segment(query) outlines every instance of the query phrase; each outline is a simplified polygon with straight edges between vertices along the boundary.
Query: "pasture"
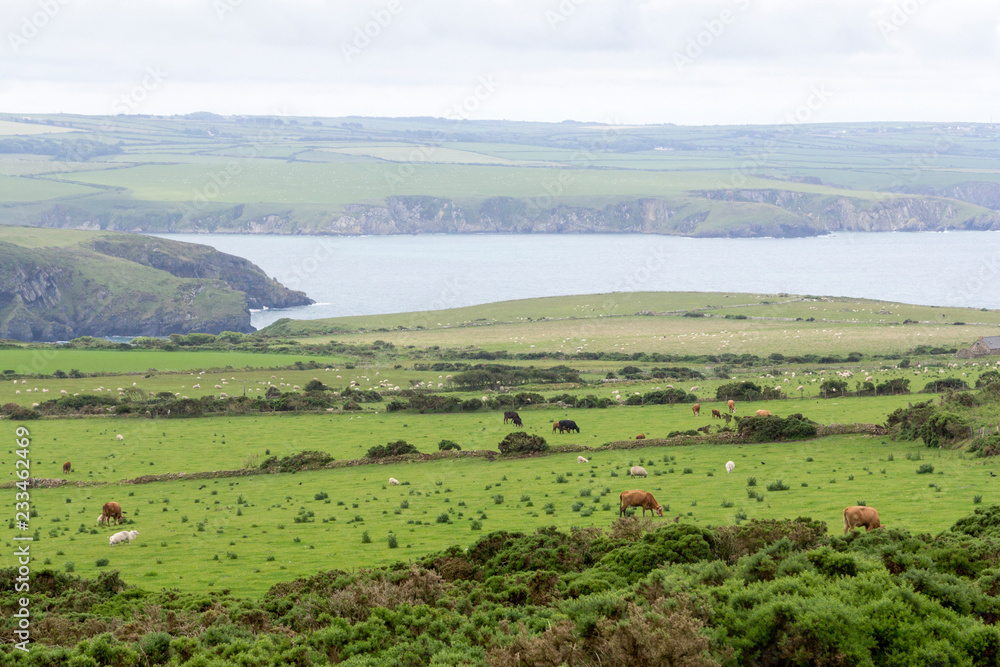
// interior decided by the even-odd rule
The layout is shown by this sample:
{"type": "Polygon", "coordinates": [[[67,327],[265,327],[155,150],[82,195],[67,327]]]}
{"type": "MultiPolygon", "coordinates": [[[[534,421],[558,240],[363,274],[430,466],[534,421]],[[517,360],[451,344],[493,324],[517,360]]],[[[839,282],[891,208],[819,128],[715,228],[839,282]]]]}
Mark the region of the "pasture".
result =
{"type": "MultiPolygon", "coordinates": [[[[36,557],[61,570],[71,561],[76,573],[91,579],[98,573],[97,559],[109,558],[108,568],[120,569],[127,580],[147,588],[173,587],[188,591],[226,588],[237,594],[260,593],[273,583],[327,569],[351,569],[413,559],[452,545],[467,546],[487,532],[501,530],[529,532],[541,526],[573,527],[606,526],[617,516],[619,492],[636,487],[651,491],[664,507],[664,522],[675,518],[700,525],[731,524],[737,519],[806,516],[826,521],[832,535],[842,532],[840,510],[861,501],[878,508],[885,524],[915,532],[937,532],[973,509],[976,495],[991,503],[997,499],[997,480],[989,475],[989,465],[958,453],[862,436],[836,436],[808,442],[734,446],[704,445],[590,452],[588,465],[577,463],[575,453],[491,462],[477,458],[416,463],[369,465],[298,473],[124,485],[75,486],[32,490],[36,557]],[[115,530],[95,526],[102,502],[120,501],[129,521],[124,528],[141,531],[135,544],[110,547],[106,537],[115,530]],[[629,479],[627,470],[640,463],[649,471],[648,479],[629,479]],[[789,489],[768,492],[767,485],[781,480],[789,489]],[[933,464],[933,474],[915,472],[923,464],[933,464]],[[731,458],[737,466],[729,475],[722,465],[731,458]],[[387,546],[390,533],[397,537],[398,549],[387,546]],[[402,481],[402,486],[387,486],[390,475],[402,481]]],[[[44,459],[44,426],[35,424],[37,456],[44,459]]],[[[176,469],[198,467],[189,446],[189,463],[176,469]]]]}

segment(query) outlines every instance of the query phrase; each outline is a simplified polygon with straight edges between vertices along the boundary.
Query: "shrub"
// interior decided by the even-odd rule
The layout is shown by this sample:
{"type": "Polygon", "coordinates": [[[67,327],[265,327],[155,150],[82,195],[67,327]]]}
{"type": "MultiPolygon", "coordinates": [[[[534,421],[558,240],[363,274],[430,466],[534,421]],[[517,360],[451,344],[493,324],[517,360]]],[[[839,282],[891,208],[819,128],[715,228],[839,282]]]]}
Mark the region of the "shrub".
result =
{"type": "Polygon", "coordinates": [[[789,490],[789,486],[784,484],[782,480],[775,480],[775,481],[768,483],[766,487],[768,491],[780,491],[789,490]]]}
{"type": "Polygon", "coordinates": [[[509,433],[499,444],[499,450],[503,455],[542,452],[547,451],[549,447],[544,438],[522,431],[509,433]]]}
{"type": "Polygon", "coordinates": [[[326,391],[330,389],[320,380],[315,379],[311,380],[304,385],[304,391],[326,391]]]}
{"type": "Polygon", "coordinates": [[[920,465],[916,471],[917,474],[929,474],[933,473],[934,469],[934,465],[927,463],[920,465]]]}
{"type": "Polygon", "coordinates": [[[385,446],[375,446],[369,449],[365,456],[370,459],[376,459],[409,454],[420,454],[415,446],[408,443],[404,440],[399,440],[387,443],[385,446]]]}
{"type": "Polygon", "coordinates": [[[933,380],[927,383],[921,391],[921,393],[939,393],[953,391],[962,391],[970,389],[968,384],[959,378],[943,378],[933,380]]]}
{"type": "Polygon", "coordinates": [[[388,548],[393,549],[398,548],[398,541],[397,536],[393,533],[388,533],[387,540],[388,548]]]}
{"type": "Polygon", "coordinates": [[[280,472],[291,472],[300,470],[313,469],[321,467],[334,460],[328,453],[312,450],[306,450],[297,454],[283,458],[279,460],[275,457],[271,457],[267,459],[260,464],[260,468],[265,469],[277,467],[280,472]]]}
{"type": "Polygon", "coordinates": [[[791,414],[786,419],[774,415],[758,417],[759,416],[745,417],[739,420],[738,433],[746,442],[769,442],[785,440],[794,440],[815,437],[817,433],[817,424],[799,414],[791,414]]]}
{"type": "Polygon", "coordinates": [[[455,442],[451,440],[446,439],[442,439],[438,444],[438,450],[441,451],[451,451],[449,450],[461,451],[461,447],[455,442]]]}
{"type": "Polygon", "coordinates": [[[936,446],[940,447],[971,436],[971,431],[965,419],[951,412],[943,411],[937,411],[930,415],[926,421],[919,427],[918,433],[928,447],[936,446]]]}

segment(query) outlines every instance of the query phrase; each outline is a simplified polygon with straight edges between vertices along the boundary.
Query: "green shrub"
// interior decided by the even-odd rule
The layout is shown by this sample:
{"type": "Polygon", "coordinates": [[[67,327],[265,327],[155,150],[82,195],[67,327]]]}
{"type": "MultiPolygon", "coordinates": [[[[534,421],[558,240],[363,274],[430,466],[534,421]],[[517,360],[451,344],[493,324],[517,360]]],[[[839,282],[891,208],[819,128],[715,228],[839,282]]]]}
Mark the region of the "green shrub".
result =
{"type": "Polygon", "coordinates": [[[446,439],[442,439],[438,444],[438,450],[441,451],[451,451],[449,450],[461,451],[461,447],[455,442],[451,440],[446,439]]]}
{"type": "Polygon", "coordinates": [[[782,480],[776,480],[765,485],[768,491],[780,491],[789,490],[789,486],[784,484],[782,480]]]}
{"type": "Polygon", "coordinates": [[[928,463],[926,464],[921,464],[916,471],[917,474],[931,474],[934,470],[934,466],[928,463]]]}
{"type": "Polygon", "coordinates": [[[499,444],[499,450],[501,454],[517,454],[541,452],[547,451],[549,447],[544,438],[522,431],[518,431],[508,434],[499,444]]]}
{"type": "Polygon", "coordinates": [[[786,440],[797,440],[815,437],[817,433],[817,424],[799,414],[791,414],[786,419],[774,415],[745,417],[739,419],[738,433],[746,442],[772,442],[786,440]]]}
{"type": "Polygon", "coordinates": [[[367,451],[366,457],[370,459],[376,459],[409,454],[420,454],[415,446],[408,443],[404,440],[399,440],[387,443],[385,446],[374,446],[367,451]]]}

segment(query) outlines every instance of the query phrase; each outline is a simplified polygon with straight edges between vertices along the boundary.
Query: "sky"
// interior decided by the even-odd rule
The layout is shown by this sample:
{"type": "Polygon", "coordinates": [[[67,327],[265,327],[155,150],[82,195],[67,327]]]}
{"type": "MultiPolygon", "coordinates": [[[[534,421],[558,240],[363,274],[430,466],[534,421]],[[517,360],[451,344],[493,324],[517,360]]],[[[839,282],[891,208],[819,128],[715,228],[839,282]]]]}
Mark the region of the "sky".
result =
{"type": "Polygon", "coordinates": [[[205,111],[226,114],[317,116],[428,116],[541,121],[579,120],[621,124],[677,124],[690,125],[881,121],[1000,122],[1000,0],[70,0],[3,0],[0,4],[0,113],[171,114],[205,111]]]}

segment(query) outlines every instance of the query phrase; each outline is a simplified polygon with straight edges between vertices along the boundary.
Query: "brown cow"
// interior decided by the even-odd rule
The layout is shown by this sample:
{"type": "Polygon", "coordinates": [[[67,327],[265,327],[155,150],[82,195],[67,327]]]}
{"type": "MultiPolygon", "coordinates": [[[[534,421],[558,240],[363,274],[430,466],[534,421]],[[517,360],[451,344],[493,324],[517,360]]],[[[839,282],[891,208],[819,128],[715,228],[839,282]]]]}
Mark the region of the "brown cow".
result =
{"type": "Polygon", "coordinates": [[[843,509],[844,531],[845,536],[855,527],[864,526],[867,532],[873,529],[884,527],[880,522],[878,512],[874,508],[865,506],[851,506],[843,509]]]}
{"type": "Polygon", "coordinates": [[[559,428],[560,423],[561,422],[557,421],[553,423],[553,430],[552,428],[553,433],[557,431],[559,428]]]}
{"type": "Polygon", "coordinates": [[[68,461],[63,464],[63,473],[66,474],[70,472],[71,470],[71,462],[68,461]]]}
{"type": "Polygon", "coordinates": [[[697,417],[698,415],[699,417],[700,409],[700,403],[696,403],[692,405],[692,407],[693,415],[697,417]]]}
{"type": "Polygon", "coordinates": [[[730,414],[734,414],[736,410],[735,408],[735,404],[734,400],[730,399],[729,401],[728,399],[728,406],[730,414]]]}
{"type": "Polygon", "coordinates": [[[124,514],[118,502],[108,502],[103,505],[102,513],[102,517],[110,526],[111,520],[116,520],[119,525],[124,522],[122,515],[124,514]]]}
{"type": "Polygon", "coordinates": [[[629,491],[623,491],[620,495],[620,516],[624,516],[625,510],[629,507],[642,507],[644,516],[647,508],[651,513],[655,511],[661,518],[663,515],[663,510],[650,492],[639,490],[631,490],[629,491]]]}
{"type": "Polygon", "coordinates": [[[645,435],[640,433],[634,438],[638,440],[645,439],[646,436],[645,435]]]}
{"type": "Polygon", "coordinates": [[[712,418],[717,418],[721,420],[722,416],[720,410],[716,409],[712,409],[711,414],[712,412],[712,418]]]}
{"type": "Polygon", "coordinates": [[[771,416],[772,413],[768,410],[766,410],[760,409],[762,410],[757,410],[756,415],[757,417],[771,416]]]}

